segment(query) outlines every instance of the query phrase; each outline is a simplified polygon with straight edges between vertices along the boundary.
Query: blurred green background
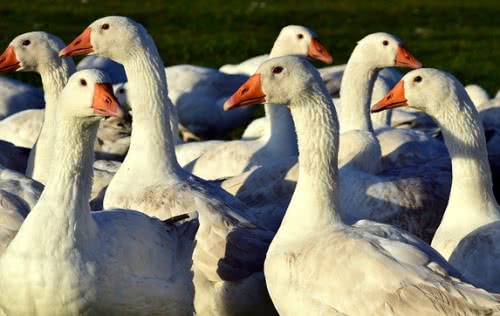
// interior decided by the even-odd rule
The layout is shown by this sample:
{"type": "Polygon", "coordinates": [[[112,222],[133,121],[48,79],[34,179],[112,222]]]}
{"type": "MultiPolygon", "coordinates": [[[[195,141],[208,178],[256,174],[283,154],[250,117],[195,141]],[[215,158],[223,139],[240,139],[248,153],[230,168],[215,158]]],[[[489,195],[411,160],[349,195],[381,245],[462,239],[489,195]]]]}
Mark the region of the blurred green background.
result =
{"type": "MultiPolygon", "coordinates": [[[[140,1],[106,0],[77,0],[9,1],[3,0],[0,5],[0,29],[2,33],[0,44],[2,50],[18,34],[34,30],[43,30],[59,36],[68,43],[96,18],[108,15],[127,15],[143,24],[155,39],[166,65],[185,63],[214,67],[239,62],[249,57],[268,52],[281,27],[290,24],[302,24],[315,30],[334,57],[336,65],[346,62],[357,40],[372,32],[385,31],[395,34],[404,40],[408,48],[427,66],[443,69],[454,73],[464,84],[477,83],[486,88],[493,95],[500,87],[498,71],[500,52],[500,0],[473,1],[429,0],[361,1],[219,1],[212,0],[188,1],[144,0],[140,1]]],[[[38,79],[32,74],[13,74],[16,78],[36,84],[38,79]]]]}

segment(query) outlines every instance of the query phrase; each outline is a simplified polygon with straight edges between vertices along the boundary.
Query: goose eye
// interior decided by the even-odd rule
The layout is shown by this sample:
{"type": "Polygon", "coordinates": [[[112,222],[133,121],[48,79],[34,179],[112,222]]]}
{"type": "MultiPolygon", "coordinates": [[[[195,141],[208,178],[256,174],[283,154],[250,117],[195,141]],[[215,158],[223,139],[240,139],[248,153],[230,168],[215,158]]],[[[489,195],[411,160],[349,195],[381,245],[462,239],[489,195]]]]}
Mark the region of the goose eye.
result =
{"type": "Polygon", "coordinates": [[[87,83],[85,79],[81,79],[80,82],[81,86],[87,86],[87,83]]]}
{"type": "Polygon", "coordinates": [[[118,93],[123,94],[125,92],[124,88],[120,88],[118,91],[118,93]]]}
{"type": "Polygon", "coordinates": [[[304,37],[302,33],[298,33],[300,34],[297,34],[297,38],[300,39],[302,39],[304,37]]]}
{"type": "Polygon", "coordinates": [[[283,67],[279,66],[276,66],[272,68],[272,73],[275,74],[279,74],[283,71],[283,67]]]}
{"type": "Polygon", "coordinates": [[[22,43],[23,46],[27,46],[30,45],[31,41],[30,43],[30,40],[24,40],[22,43]]]}
{"type": "Polygon", "coordinates": [[[387,46],[389,44],[387,40],[385,40],[382,42],[384,46],[387,46]]]}
{"type": "Polygon", "coordinates": [[[422,81],[422,77],[421,76],[417,76],[412,80],[415,82],[421,82],[422,81]]]}
{"type": "Polygon", "coordinates": [[[103,24],[101,27],[103,30],[108,30],[110,27],[108,23],[103,24]]]}

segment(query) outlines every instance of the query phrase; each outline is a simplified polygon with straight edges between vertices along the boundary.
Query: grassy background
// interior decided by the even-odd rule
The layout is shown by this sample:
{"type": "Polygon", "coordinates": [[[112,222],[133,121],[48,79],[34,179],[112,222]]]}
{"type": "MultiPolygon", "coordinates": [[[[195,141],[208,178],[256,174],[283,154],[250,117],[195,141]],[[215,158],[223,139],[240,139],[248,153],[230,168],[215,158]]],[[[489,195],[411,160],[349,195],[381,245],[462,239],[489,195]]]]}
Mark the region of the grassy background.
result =
{"type": "MultiPolygon", "coordinates": [[[[43,30],[59,36],[68,43],[96,18],[108,15],[127,15],[144,24],[156,41],[166,65],[185,63],[216,67],[226,63],[235,63],[255,55],[268,52],[281,27],[290,24],[302,24],[315,30],[334,57],[336,64],[345,63],[357,40],[372,32],[385,31],[395,34],[404,40],[410,51],[427,66],[446,70],[455,74],[464,84],[479,83],[493,95],[500,87],[498,71],[500,52],[500,0],[474,0],[462,1],[440,0],[356,1],[226,1],[207,0],[191,1],[142,0],[133,2],[120,0],[38,0],[2,1],[0,5],[0,29],[2,33],[0,44],[2,51],[15,35],[34,30],[43,30]]],[[[13,74],[15,78],[34,83],[39,82],[33,74],[13,74]]]]}

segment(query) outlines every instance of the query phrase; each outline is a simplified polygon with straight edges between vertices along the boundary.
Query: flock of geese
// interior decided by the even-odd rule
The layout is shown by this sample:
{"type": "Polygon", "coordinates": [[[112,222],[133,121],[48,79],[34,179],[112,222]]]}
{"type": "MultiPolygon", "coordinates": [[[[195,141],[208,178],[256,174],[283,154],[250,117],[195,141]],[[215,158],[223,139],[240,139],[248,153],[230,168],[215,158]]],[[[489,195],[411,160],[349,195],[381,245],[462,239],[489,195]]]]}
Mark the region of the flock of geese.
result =
{"type": "Polygon", "coordinates": [[[165,67],[152,38],[142,25],[126,17],[110,16],[95,20],[67,47],[58,37],[40,31],[22,34],[13,39],[0,58],[0,72],[22,71],[38,73],[42,79],[45,108],[37,90],[2,78],[12,91],[29,97],[31,108],[21,101],[16,113],[5,107],[0,130],[0,315],[475,315],[500,315],[500,284],[500,209],[493,190],[500,133],[499,98],[491,99],[480,86],[464,87],[451,73],[423,67],[397,37],[387,33],[372,33],[358,41],[347,64],[316,69],[306,58],[332,64],[333,59],[311,29],[292,25],[283,28],[269,53],[235,65],[225,65],[219,70],[186,65],[165,67]],[[265,117],[252,121],[239,141],[212,140],[248,120],[257,104],[265,104],[265,117]],[[76,67],[70,56],[91,54],[76,67]],[[393,66],[414,68],[403,77],[393,66]],[[185,142],[192,137],[211,140],[185,142]]]}

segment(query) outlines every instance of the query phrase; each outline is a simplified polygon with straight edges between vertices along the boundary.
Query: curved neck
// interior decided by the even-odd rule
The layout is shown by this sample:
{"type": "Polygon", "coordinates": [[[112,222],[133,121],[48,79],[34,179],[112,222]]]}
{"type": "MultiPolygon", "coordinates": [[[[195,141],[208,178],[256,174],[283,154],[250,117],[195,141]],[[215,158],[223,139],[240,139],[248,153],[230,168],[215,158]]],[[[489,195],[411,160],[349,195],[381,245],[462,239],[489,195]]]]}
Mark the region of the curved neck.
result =
{"type": "Polygon", "coordinates": [[[38,71],[41,77],[44,92],[45,104],[45,122],[49,119],[55,119],[55,110],[57,107],[57,100],[60,93],[66,84],[69,78],[76,70],[76,68],[72,58],[58,58],[53,61],[39,67],[38,71]]]}
{"type": "Polygon", "coordinates": [[[173,107],[171,100],[168,96],[166,76],[162,61],[152,39],[148,35],[141,39],[143,45],[129,51],[127,60],[118,61],[124,65],[128,79],[130,103],[133,113],[132,130],[130,148],[126,157],[118,173],[124,169],[133,169],[145,177],[149,176],[155,178],[165,174],[159,174],[159,170],[172,174],[177,172],[181,169],[175,157],[174,142],[169,119],[169,107],[173,107]]]}
{"type": "Polygon", "coordinates": [[[52,155],[55,136],[54,132],[56,124],[57,102],[59,95],[66,84],[69,78],[76,70],[74,62],[71,58],[55,58],[54,60],[40,66],[37,70],[41,76],[44,93],[45,103],[44,121],[36,142],[30,153],[26,174],[36,180],[42,183],[46,183],[52,155]]]}
{"type": "Polygon", "coordinates": [[[297,138],[293,119],[289,110],[286,106],[270,104],[265,104],[264,106],[269,125],[268,129],[268,135],[264,134],[263,137],[267,138],[267,145],[281,156],[296,156],[298,153],[297,142],[297,138]]]}
{"type": "Polygon", "coordinates": [[[337,210],[339,210],[337,186],[338,165],[337,156],[339,135],[338,134],[338,123],[334,108],[330,98],[319,86],[308,93],[293,101],[290,106],[298,136],[299,158],[299,179],[294,193],[278,233],[290,237],[303,235],[304,231],[313,232],[327,226],[336,224],[343,225],[337,210]]]}
{"type": "MultiPolygon", "coordinates": [[[[278,152],[283,156],[294,156],[298,154],[297,142],[297,138],[294,123],[289,109],[285,106],[282,105],[264,104],[265,115],[268,120],[268,126],[267,133],[263,137],[267,138],[267,145],[278,152]]],[[[287,48],[283,46],[281,41],[275,41],[272,49],[269,55],[269,59],[282,56],[287,55],[287,48]]]]}
{"type": "Polygon", "coordinates": [[[339,115],[340,127],[341,133],[353,130],[360,130],[373,132],[372,122],[370,117],[371,93],[378,73],[378,69],[374,68],[368,64],[361,61],[355,49],[348,62],[341,82],[339,115]]]}
{"type": "Polygon", "coordinates": [[[94,155],[93,148],[98,126],[97,120],[90,126],[79,119],[71,118],[62,118],[60,115],[55,134],[54,152],[48,180],[39,200],[23,224],[20,231],[16,237],[16,248],[28,247],[33,254],[40,251],[53,254],[63,252],[76,243],[93,238],[97,231],[97,227],[91,216],[89,201],[91,191],[94,155]],[[33,248],[32,238],[35,238],[44,244],[38,251],[33,248]]]}
{"type": "Polygon", "coordinates": [[[440,104],[434,106],[444,109],[436,119],[443,134],[445,143],[452,161],[452,183],[449,200],[443,221],[452,213],[454,218],[463,218],[464,223],[471,219],[471,215],[492,219],[499,219],[498,206],[493,193],[493,186],[484,132],[477,110],[469,101],[454,100],[457,106],[445,107],[440,104]],[[473,213],[462,212],[467,209],[473,213]]]}

